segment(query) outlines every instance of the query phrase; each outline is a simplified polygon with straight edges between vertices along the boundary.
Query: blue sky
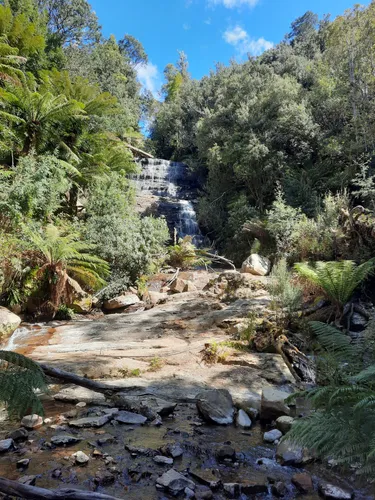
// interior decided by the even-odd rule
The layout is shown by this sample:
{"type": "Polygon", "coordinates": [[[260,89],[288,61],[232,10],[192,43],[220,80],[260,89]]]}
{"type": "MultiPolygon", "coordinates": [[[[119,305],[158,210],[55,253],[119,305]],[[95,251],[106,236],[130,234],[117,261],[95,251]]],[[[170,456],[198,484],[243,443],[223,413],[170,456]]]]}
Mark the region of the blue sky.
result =
{"type": "Polygon", "coordinates": [[[183,50],[188,56],[190,73],[195,79],[209,73],[217,62],[227,63],[233,56],[238,59],[245,58],[247,52],[257,55],[266,49],[279,42],[289,30],[290,23],[309,9],[322,16],[328,13],[334,18],[352,6],[356,2],[348,0],[90,0],[92,5],[98,16],[105,36],[114,34],[118,40],[126,33],[132,34],[142,42],[151,60],[147,66],[139,69],[139,77],[142,83],[156,95],[163,79],[163,69],[169,62],[176,62],[179,50],[183,50]]]}

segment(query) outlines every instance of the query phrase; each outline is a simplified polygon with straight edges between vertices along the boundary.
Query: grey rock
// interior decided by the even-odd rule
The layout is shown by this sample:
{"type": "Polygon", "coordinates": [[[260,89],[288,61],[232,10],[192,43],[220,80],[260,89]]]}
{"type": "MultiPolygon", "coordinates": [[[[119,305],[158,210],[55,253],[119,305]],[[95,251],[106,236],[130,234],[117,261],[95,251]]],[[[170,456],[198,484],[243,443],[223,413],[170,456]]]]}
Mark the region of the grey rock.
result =
{"type": "Polygon", "coordinates": [[[206,421],[222,425],[233,424],[234,410],[233,403],[231,395],[226,389],[213,389],[197,395],[197,407],[202,416],[206,421]]]}
{"type": "Polygon", "coordinates": [[[311,461],[312,457],[308,455],[307,451],[301,447],[287,440],[283,440],[278,444],[276,452],[276,457],[279,462],[283,465],[295,466],[299,466],[307,463],[311,461]]]}
{"type": "Polygon", "coordinates": [[[274,429],[265,433],[264,432],[263,438],[264,442],[271,443],[273,443],[278,440],[282,437],[282,433],[281,431],[277,429],[274,429]]]}
{"type": "Polygon", "coordinates": [[[280,390],[272,388],[263,389],[262,394],[260,416],[261,420],[266,421],[271,421],[276,419],[281,416],[288,415],[290,414],[290,408],[285,404],[285,400],[290,394],[280,390]]]}
{"type": "Polygon", "coordinates": [[[277,429],[281,431],[283,435],[290,431],[291,428],[294,422],[294,418],[289,416],[280,416],[276,421],[276,425],[277,429]]]}
{"type": "Polygon", "coordinates": [[[79,437],[67,434],[58,434],[60,435],[53,436],[51,439],[51,443],[57,446],[62,446],[76,444],[80,442],[82,440],[79,437]]]}
{"type": "Polygon", "coordinates": [[[238,498],[240,495],[240,485],[237,483],[224,483],[223,486],[224,491],[227,497],[232,498],[238,498]]]}
{"type": "Polygon", "coordinates": [[[176,409],[177,403],[169,401],[153,396],[148,396],[142,397],[142,405],[140,404],[140,400],[139,396],[132,396],[125,392],[123,393],[117,393],[113,398],[113,399],[117,406],[126,410],[131,411],[140,411],[140,409],[149,408],[156,415],[151,420],[157,417],[156,413],[162,417],[170,415],[176,409]]]}
{"type": "Polygon", "coordinates": [[[35,475],[25,475],[27,476],[23,476],[18,479],[18,482],[24,485],[30,486],[34,486],[36,483],[37,476],[35,475]]]}
{"type": "Polygon", "coordinates": [[[115,437],[114,436],[109,434],[110,435],[105,435],[101,437],[97,440],[97,443],[100,445],[104,445],[113,443],[115,441],[115,437]]]}
{"type": "Polygon", "coordinates": [[[8,451],[14,447],[14,443],[13,439],[9,438],[8,439],[2,440],[0,440],[0,453],[3,453],[8,451]]]}
{"type": "Polygon", "coordinates": [[[295,474],[292,478],[292,482],[300,492],[305,493],[307,493],[313,491],[313,483],[310,474],[306,473],[298,473],[300,474],[295,474]]]}
{"type": "Polygon", "coordinates": [[[135,425],[136,424],[144,424],[147,420],[147,418],[142,415],[126,411],[121,411],[113,417],[118,422],[125,424],[135,425]]]}
{"type": "Polygon", "coordinates": [[[217,459],[221,462],[228,460],[235,461],[236,457],[236,452],[234,448],[228,445],[223,445],[218,451],[216,455],[217,455],[217,459]]]}
{"type": "Polygon", "coordinates": [[[284,482],[280,481],[279,481],[272,485],[271,490],[272,494],[277,497],[283,497],[287,495],[288,491],[286,486],[284,482]]]}
{"type": "Polygon", "coordinates": [[[160,465],[173,465],[173,458],[171,458],[164,456],[158,455],[153,458],[154,462],[160,465]]]}
{"type": "Polygon", "coordinates": [[[81,451],[78,451],[72,455],[75,459],[75,462],[80,465],[84,465],[88,463],[90,459],[85,453],[81,451]]]}
{"type": "Polygon", "coordinates": [[[254,421],[258,419],[259,417],[259,410],[255,408],[251,407],[249,407],[245,409],[246,413],[248,414],[252,421],[254,421]]]}
{"type": "Polygon", "coordinates": [[[20,469],[25,469],[29,466],[30,462],[30,459],[22,459],[18,461],[17,462],[17,468],[20,469]]]}
{"type": "Polygon", "coordinates": [[[102,415],[104,416],[88,417],[84,418],[70,421],[68,426],[79,428],[88,428],[93,427],[98,428],[103,426],[109,422],[112,418],[112,415],[102,415]]]}
{"type": "Polygon", "coordinates": [[[246,412],[244,410],[240,409],[238,412],[236,419],[236,423],[238,427],[244,428],[246,429],[251,428],[252,424],[252,422],[250,418],[246,412]]]}
{"type": "Polygon", "coordinates": [[[186,487],[184,491],[185,497],[187,499],[191,499],[195,498],[195,494],[193,490],[187,487],[186,487]]]}
{"type": "Polygon", "coordinates": [[[28,439],[29,435],[28,431],[24,428],[20,428],[16,430],[11,432],[7,437],[12,439],[16,442],[20,441],[24,441],[28,439]]]}
{"type": "Polygon", "coordinates": [[[184,451],[180,444],[179,443],[175,443],[175,444],[170,443],[165,445],[160,448],[160,452],[164,455],[174,458],[178,458],[182,456],[184,452],[184,451]]]}
{"type": "Polygon", "coordinates": [[[24,417],[21,421],[21,425],[27,429],[31,429],[29,430],[40,428],[43,424],[43,418],[38,415],[34,414],[32,415],[28,415],[24,417]]]}
{"type": "Polygon", "coordinates": [[[95,475],[94,481],[97,485],[102,486],[108,486],[112,484],[113,484],[116,479],[115,475],[114,474],[110,472],[105,470],[100,470],[102,471],[98,471],[95,475]]]}
{"type": "Polygon", "coordinates": [[[161,486],[168,490],[173,495],[177,495],[184,491],[186,487],[192,490],[196,489],[195,488],[195,484],[190,480],[174,469],[170,469],[157,479],[157,485],[161,486]]]}
{"type": "Polygon", "coordinates": [[[200,484],[209,488],[216,489],[221,485],[221,480],[220,471],[217,469],[207,469],[197,468],[195,469],[190,469],[189,472],[193,479],[197,480],[200,484]]]}
{"type": "Polygon", "coordinates": [[[343,489],[343,488],[330,484],[321,484],[319,487],[319,491],[323,498],[333,500],[351,500],[353,497],[353,493],[343,489]]]}
{"type": "Polygon", "coordinates": [[[195,494],[196,500],[210,500],[213,498],[213,494],[212,490],[208,487],[203,485],[198,485],[197,487],[196,485],[195,494]]]}

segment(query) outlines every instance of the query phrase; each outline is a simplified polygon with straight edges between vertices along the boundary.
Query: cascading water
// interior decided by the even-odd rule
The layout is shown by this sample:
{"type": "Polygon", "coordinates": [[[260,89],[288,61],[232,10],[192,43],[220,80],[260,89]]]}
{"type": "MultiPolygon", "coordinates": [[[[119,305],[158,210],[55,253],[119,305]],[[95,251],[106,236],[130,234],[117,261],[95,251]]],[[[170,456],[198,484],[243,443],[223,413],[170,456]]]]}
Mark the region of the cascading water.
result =
{"type": "Polygon", "coordinates": [[[138,161],[141,170],[139,174],[133,177],[135,183],[137,194],[137,198],[143,200],[142,207],[148,209],[153,205],[157,204],[157,212],[159,216],[165,216],[172,235],[176,232],[178,238],[183,238],[191,235],[194,245],[199,246],[203,243],[203,238],[198,225],[196,213],[193,200],[194,192],[188,178],[188,172],[186,164],[160,159],[143,159],[138,161]]]}

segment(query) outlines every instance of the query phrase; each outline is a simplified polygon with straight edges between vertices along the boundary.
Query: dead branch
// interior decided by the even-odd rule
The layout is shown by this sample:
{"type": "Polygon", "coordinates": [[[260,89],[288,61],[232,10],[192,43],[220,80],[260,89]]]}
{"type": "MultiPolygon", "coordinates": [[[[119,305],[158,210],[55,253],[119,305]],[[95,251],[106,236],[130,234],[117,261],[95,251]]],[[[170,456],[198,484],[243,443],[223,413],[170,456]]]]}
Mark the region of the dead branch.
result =
{"type": "Polygon", "coordinates": [[[120,498],[94,492],[71,489],[50,490],[33,486],[27,485],[0,477],[0,492],[4,493],[13,497],[34,500],[122,500],[120,498]]]}
{"type": "Polygon", "coordinates": [[[203,256],[209,257],[210,259],[214,261],[223,262],[226,264],[227,264],[232,267],[233,270],[236,270],[236,268],[233,262],[230,260],[222,256],[215,254],[213,254],[204,250],[200,250],[199,253],[203,256]]]}
{"type": "Polygon", "coordinates": [[[278,352],[283,358],[292,374],[297,381],[304,384],[316,384],[316,373],[314,365],[311,360],[288,340],[285,335],[280,335],[275,342],[275,346],[278,352]]]}

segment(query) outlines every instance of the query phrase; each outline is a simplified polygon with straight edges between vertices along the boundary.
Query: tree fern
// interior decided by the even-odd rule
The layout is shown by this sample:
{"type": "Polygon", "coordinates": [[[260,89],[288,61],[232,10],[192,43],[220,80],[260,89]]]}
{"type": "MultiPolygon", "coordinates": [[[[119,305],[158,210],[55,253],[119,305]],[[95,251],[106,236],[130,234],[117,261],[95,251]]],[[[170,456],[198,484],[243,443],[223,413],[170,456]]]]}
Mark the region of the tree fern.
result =
{"type": "Polygon", "coordinates": [[[45,392],[47,388],[44,374],[39,365],[23,355],[8,351],[0,350],[0,401],[5,404],[10,416],[19,417],[23,416],[28,413],[35,413],[41,415],[43,414],[43,408],[41,403],[35,392],[37,390],[45,392]]]}
{"type": "Polygon", "coordinates": [[[295,264],[295,268],[299,274],[319,287],[332,303],[335,304],[338,310],[342,311],[343,306],[350,300],[355,290],[363,281],[374,270],[375,260],[372,259],[358,266],[353,262],[348,260],[336,262],[337,261],[327,262],[316,262],[314,266],[304,263],[299,263],[295,264]]]}

